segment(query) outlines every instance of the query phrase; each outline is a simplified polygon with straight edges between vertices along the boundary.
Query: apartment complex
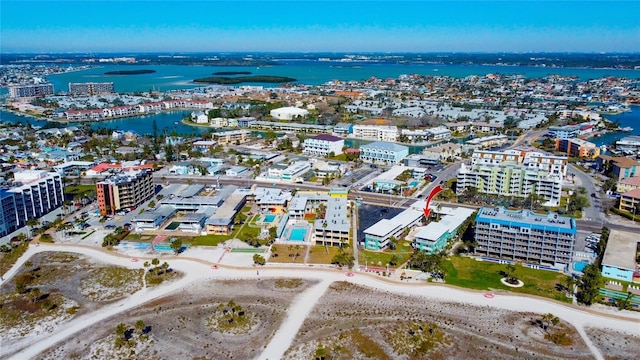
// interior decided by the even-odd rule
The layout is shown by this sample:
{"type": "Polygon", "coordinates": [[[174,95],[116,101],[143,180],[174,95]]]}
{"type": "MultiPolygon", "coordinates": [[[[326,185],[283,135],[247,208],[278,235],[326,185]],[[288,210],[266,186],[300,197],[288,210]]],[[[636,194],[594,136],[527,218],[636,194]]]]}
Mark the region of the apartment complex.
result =
{"type": "Polygon", "coordinates": [[[365,162],[392,164],[400,163],[404,158],[408,156],[409,148],[401,145],[380,141],[360,146],[360,159],[365,162]]]}
{"type": "Polygon", "coordinates": [[[475,150],[472,155],[471,160],[471,165],[498,165],[506,163],[515,163],[523,166],[529,169],[545,171],[551,175],[560,177],[562,180],[566,177],[568,162],[568,158],[564,156],[558,156],[530,151],[513,150],[499,151],[475,150]]]}
{"type": "Polygon", "coordinates": [[[39,170],[30,170],[14,173],[14,187],[0,189],[0,201],[2,204],[2,211],[0,215],[0,236],[4,236],[22,227],[26,226],[27,221],[31,219],[38,219],[63,205],[64,200],[63,191],[63,184],[61,174],[39,170]]]}
{"type": "Polygon", "coordinates": [[[95,95],[110,94],[115,92],[114,83],[112,82],[106,82],[102,83],[94,82],[88,82],[84,83],[69,83],[69,93],[72,95],[95,95]]]}
{"type": "Polygon", "coordinates": [[[475,165],[469,166],[462,164],[457,174],[457,184],[456,191],[458,195],[463,195],[468,188],[472,187],[477,189],[478,193],[506,196],[526,197],[532,194],[537,194],[546,200],[547,205],[552,206],[559,206],[563,181],[558,177],[549,175],[547,172],[527,169],[520,165],[514,164],[503,164],[491,166],[485,165],[475,165]]]}
{"type": "Polygon", "coordinates": [[[611,230],[602,261],[602,275],[605,277],[630,282],[634,281],[634,274],[637,274],[638,263],[636,261],[636,255],[638,243],[638,236],[634,233],[615,230],[611,230]]]}
{"type": "Polygon", "coordinates": [[[457,186],[456,190],[458,195],[463,195],[469,187],[473,187],[480,193],[507,196],[526,197],[533,193],[544,198],[548,206],[557,206],[560,202],[562,186],[567,170],[567,158],[535,152],[523,152],[516,150],[509,150],[501,152],[477,150],[472,154],[471,165],[462,164],[457,174],[457,186]]]}
{"type": "Polygon", "coordinates": [[[593,143],[588,141],[577,138],[572,138],[570,139],[556,139],[556,143],[555,147],[557,151],[563,152],[570,156],[577,157],[592,159],[597,158],[600,154],[600,148],[593,143]]]}
{"type": "Polygon", "coordinates": [[[305,139],[303,146],[304,148],[303,153],[307,155],[322,156],[326,156],[333,152],[335,156],[336,155],[341,154],[344,146],[344,139],[331,135],[326,134],[322,134],[313,137],[305,139]]]}
{"type": "Polygon", "coordinates": [[[471,209],[459,207],[454,208],[445,207],[438,209],[432,209],[433,212],[442,215],[439,221],[433,221],[423,227],[419,228],[418,232],[414,236],[412,240],[412,248],[431,253],[436,253],[442,250],[446,247],[450,240],[457,236],[461,226],[475,211],[471,209]]]}
{"type": "Polygon", "coordinates": [[[426,201],[418,201],[409,208],[405,210],[391,219],[383,219],[368,228],[364,230],[364,245],[367,250],[383,250],[387,248],[392,237],[399,239],[412,228],[420,224],[424,218],[424,214],[423,210],[426,204],[426,201]]]}
{"type": "Polygon", "coordinates": [[[351,137],[359,138],[364,139],[368,139],[382,141],[388,141],[393,142],[397,141],[398,134],[398,130],[396,126],[389,126],[367,125],[353,125],[351,137]]]}
{"type": "Polygon", "coordinates": [[[597,168],[599,171],[610,172],[620,180],[632,177],[640,176],[640,162],[630,158],[624,157],[615,157],[604,155],[597,156],[597,168]]]}
{"type": "Polygon", "coordinates": [[[326,246],[341,246],[349,243],[349,234],[351,221],[348,215],[348,199],[345,197],[338,197],[330,196],[326,203],[326,209],[324,219],[319,219],[315,220],[315,244],[326,246]]]}
{"type": "Polygon", "coordinates": [[[147,169],[124,172],[112,176],[96,184],[98,205],[101,215],[113,215],[118,211],[122,209],[136,207],[148,200],[154,195],[154,188],[152,171],[147,169]]]}
{"type": "Polygon", "coordinates": [[[503,207],[482,207],[476,217],[475,240],[478,244],[475,249],[475,254],[496,258],[550,266],[560,269],[565,269],[571,264],[577,230],[575,220],[571,218],[552,213],[545,215],[539,215],[527,210],[513,211],[507,210],[503,207]]]}
{"type": "Polygon", "coordinates": [[[54,93],[54,88],[52,84],[45,84],[25,85],[21,85],[13,86],[9,87],[9,94],[11,98],[16,98],[31,97],[53,95],[54,93]]]}
{"type": "Polygon", "coordinates": [[[250,136],[250,131],[244,130],[232,130],[230,131],[226,131],[213,133],[212,136],[214,141],[221,145],[234,144],[238,144],[243,143],[248,141],[250,136]]]}

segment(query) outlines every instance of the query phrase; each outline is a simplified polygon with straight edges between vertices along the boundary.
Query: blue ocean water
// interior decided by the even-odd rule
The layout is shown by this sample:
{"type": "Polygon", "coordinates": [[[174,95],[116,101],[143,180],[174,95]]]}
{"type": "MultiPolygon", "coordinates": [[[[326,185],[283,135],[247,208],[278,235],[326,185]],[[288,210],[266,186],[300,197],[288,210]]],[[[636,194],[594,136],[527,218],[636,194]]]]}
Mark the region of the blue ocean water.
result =
{"type": "MultiPolygon", "coordinates": [[[[191,83],[193,79],[210,76],[217,71],[248,71],[255,75],[265,75],[288,76],[296,79],[299,83],[317,85],[332,80],[350,81],[367,79],[371,77],[386,78],[396,78],[403,74],[413,74],[461,77],[494,73],[507,74],[517,74],[530,78],[538,78],[553,74],[568,76],[576,76],[582,80],[592,79],[610,76],[640,79],[640,70],[526,67],[510,66],[468,65],[400,64],[357,62],[343,63],[302,60],[281,61],[278,66],[240,67],[160,65],[107,65],[99,68],[47,76],[57,92],[67,90],[69,82],[113,82],[117,92],[126,92],[147,91],[151,89],[162,91],[195,88],[202,85],[191,83]],[[157,71],[151,74],[121,76],[115,75],[104,75],[106,71],[148,69],[157,71]]],[[[92,123],[92,128],[105,128],[135,131],[140,134],[152,134],[154,119],[160,132],[165,131],[169,134],[175,131],[179,134],[198,134],[204,132],[207,128],[193,127],[179,123],[187,112],[173,112],[92,123]]],[[[632,134],[640,135],[640,107],[632,107],[632,111],[617,115],[605,115],[607,118],[618,121],[622,127],[629,126],[635,129],[632,134]]],[[[42,127],[46,123],[29,117],[21,117],[8,112],[0,111],[0,121],[15,122],[28,122],[42,127]]],[[[592,140],[600,144],[608,144],[629,133],[611,133],[592,140]]],[[[411,153],[420,152],[422,147],[411,147],[411,153]]],[[[268,84],[252,84],[268,87],[268,84]]],[[[352,145],[359,145],[358,141],[354,141],[352,145]]]]}
{"type": "MultiPolygon", "coordinates": [[[[567,76],[576,76],[582,80],[594,79],[610,76],[640,79],[640,70],[526,67],[510,66],[468,65],[402,64],[355,62],[348,63],[292,60],[273,66],[247,67],[193,66],[167,65],[107,65],[99,68],[53,75],[47,77],[54,86],[55,92],[68,90],[68,82],[113,82],[116,92],[131,92],[155,90],[162,91],[193,88],[203,86],[192,82],[196,78],[207,77],[218,71],[247,71],[255,75],[268,75],[292,77],[302,84],[317,85],[333,80],[348,81],[364,80],[372,77],[383,78],[396,78],[403,74],[414,74],[440,76],[448,76],[460,78],[472,75],[484,75],[492,73],[523,75],[528,78],[538,78],[553,74],[567,76]],[[156,73],[136,75],[104,75],[105,72],[120,70],[143,70],[156,70],[156,73]]],[[[247,83],[246,85],[277,86],[277,85],[247,83]]]]}

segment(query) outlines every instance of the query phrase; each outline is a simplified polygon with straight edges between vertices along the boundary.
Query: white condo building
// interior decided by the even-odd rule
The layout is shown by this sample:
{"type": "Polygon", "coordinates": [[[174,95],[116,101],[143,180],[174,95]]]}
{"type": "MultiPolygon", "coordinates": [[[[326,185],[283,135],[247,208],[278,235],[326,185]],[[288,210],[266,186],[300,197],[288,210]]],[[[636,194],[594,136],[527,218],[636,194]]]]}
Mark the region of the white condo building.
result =
{"type": "Polygon", "coordinates": [[[387,126],[365,125],[354,125],[352,131],[351,137],[365,139],[369,139],[383,141],[393,142],[397,141],[398,135],[398,130],[396,126],[387,126]]]}
{"type": "Polygon", "coordinates": [[[307,155],[326,156],[333,152],[336,155],[341,153],[344,146],[344,139],[331,135],[325,134],[321,134],[310,138],[305,139],[303,146],[304,148],[303,153],[307,155]]]}

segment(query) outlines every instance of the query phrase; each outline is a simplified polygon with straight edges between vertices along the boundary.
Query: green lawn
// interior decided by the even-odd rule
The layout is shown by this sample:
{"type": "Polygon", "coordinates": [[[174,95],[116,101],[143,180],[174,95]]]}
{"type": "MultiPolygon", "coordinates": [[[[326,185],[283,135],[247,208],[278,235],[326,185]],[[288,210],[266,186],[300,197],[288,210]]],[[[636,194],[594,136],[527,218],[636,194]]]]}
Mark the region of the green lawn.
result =
{"type": "Polygon", "coordinates": [[[96,190],[96,186],[94,185],[77,185],[73,186],[71,185],[67,185],[64,189],[64,193],[69,195],[71,196],[88,194],[95,194],[96,190]]]}
{"type": "Polygon", "coordinates": [[[377,266],[385,267],[387,263],[391,260],[392,256],[396,255],[398,259],[396,267],[401,265],[408,260],[411,256],[413,252],[411,251],[402,251],[405,247],[400,247],[401,251],[386,251],[381,252],[377,251],[359,250],[358,255],[358,261],[360,265],[377,266]]]}
{"type": "Polygon", "coordinates": [[[216,246],[221,243],[234,237],[234,233],[238,231],[234,229],[234,232],[230,235],[216,235],[212,234],[201,236],[191,238],[187,241],[194,246],[216,246]]]}
{"type": "Polygon", "coordinates": [[[530,269],[519,265],[516,266],[515,277],[524,282],[524,286],[520,288],[511,288],[504,285],[500,282],[501,276],[500,271],[506,271],[506,265],[483,261],[477,261],[471,258],[454,256],[443,262],[445,268],[447,272],[445,279],[447,284],[468,288],[482,290],[496,289],[541,296],[565,302],[571,302],[571,300],[565,296],[563,292],[556,290],[557,284],[564,284],[566,275],[551,271],[530,269]]]}

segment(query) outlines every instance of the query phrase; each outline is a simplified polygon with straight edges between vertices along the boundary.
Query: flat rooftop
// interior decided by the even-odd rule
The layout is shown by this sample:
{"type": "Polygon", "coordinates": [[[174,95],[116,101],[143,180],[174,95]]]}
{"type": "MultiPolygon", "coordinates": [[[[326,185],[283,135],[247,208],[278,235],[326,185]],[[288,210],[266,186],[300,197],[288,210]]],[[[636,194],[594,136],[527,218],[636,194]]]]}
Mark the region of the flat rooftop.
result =
{"type": "Polygon", "coordinates": [[[477,221],[482,220],[488,221],[492,223],[499,223],[505,225],[524,226],[539,229],[545,229],[574,234],[577,232],[576,224],[574,219],[570,217],[561,216],[556,213],[549,213],[545,215],[537,214],[529,210],[523,210],[513,211],[507,210],[503,207],[483,207],[478,210],[477,221]]]}
{"type": "Polygon", "coordinates": [[[615,267],[632,270],[636,270],[635,256],[638,242],[640,239],[638,234],[616,230],[611,230],[602,262],[603,265],[615,267]]]}

